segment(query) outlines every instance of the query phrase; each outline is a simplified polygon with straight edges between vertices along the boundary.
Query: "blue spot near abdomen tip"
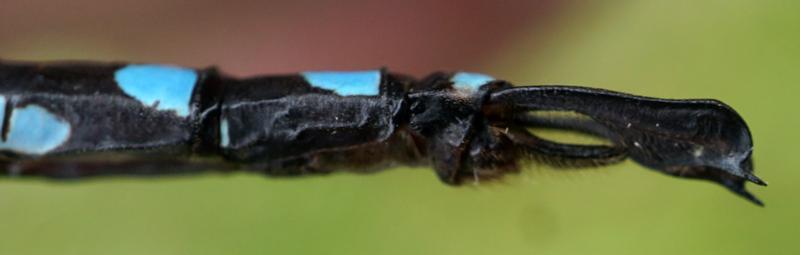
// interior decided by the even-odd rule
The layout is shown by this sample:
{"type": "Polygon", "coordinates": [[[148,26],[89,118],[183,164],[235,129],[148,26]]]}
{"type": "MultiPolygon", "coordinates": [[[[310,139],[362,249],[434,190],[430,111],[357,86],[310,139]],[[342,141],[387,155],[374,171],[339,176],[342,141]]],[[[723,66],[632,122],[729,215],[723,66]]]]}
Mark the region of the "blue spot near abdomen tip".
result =
{"type": "Polygon", "coordinates": [[[371,96],[375,96],[379,94],[379,88],[381,80],[381,72],[378,70],[371,70],[369,71],[335,72],[324,71],[320,72],[303,72],[302,75],[310,85],[317,87],[330,90],[342,96],[353,96],[358,95],[371,96]]]}
{"type": "Polygon", "coordinates": [[[224,148],[229,146],[230,142],[229,125],[227,119],[223,119],[220,124],[220,146],[224,148]]]}
{"type": "Polygon", "coordinates": [[[193,90],[198,80],[198,75],[196,71],[191,69],[172,66],[160,65],[130,65],[119,69],[115,73],[115,80],[122,90],[128,95],[149,106],[157,105],[157,110],[174,110],[178,116],[186,117],[189,113],[189,106],[193,90]]]}
{"type": "MultiPolygon", "coordinates": [[[[11,114],[8,125],[9,129],[6,140],[0,140],[0,149],[6,149],[21,153],[33,155],[39,155],[44,154],[56,148],[68,140],[72,128],[69,123],[61,119],[44,108],[36,105],[29,105],[22,108],[14,109],[11,114]]],[[[2,97],[0,108],[0,112],[5,111],[5,104],[6,98],[2,97]]],[[[0,117],[5,117],[2,112],[0,117]]]]}
{"type": "MultiPolygon", "coordinates": [[[[1,95],[0,96],[0,121],[4,120],[5,118],[5,108],[7,100],[5,96],[1,95]]],[[[2,124],[1,122],[0,124],[2,124]]]]}
{"type": "Polygon", "coordinates": [[[452,76],[450,80],[453,84],[453,87],[457,89],[461,89],[469,91],[478,91],[479,87],[488,83],[495,80],[494,78],[488,75],[478,73],[464,72],[459,72],[452,76]]]}

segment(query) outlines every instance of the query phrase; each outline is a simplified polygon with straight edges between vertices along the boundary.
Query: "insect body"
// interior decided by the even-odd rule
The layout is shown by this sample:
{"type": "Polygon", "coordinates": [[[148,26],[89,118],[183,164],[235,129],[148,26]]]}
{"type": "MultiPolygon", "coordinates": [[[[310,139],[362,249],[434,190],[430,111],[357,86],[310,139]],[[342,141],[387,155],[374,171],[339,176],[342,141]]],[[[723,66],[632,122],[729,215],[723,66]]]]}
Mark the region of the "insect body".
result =
{"type": "Polygon", "coordinates": [[[420,80],[382,70],[347,72],[306,72],[298,74],[235,79],[212,69],[197,70],[163,65],[76,63],[42,64],[0,62],[0,162],[2,169],[12,176],[43,176],[64,179],[106,175],[161,175],[216,170],[226,171],[243,170],[281,176],[326,173],[338,170],[371,172],[396,164],[431,165],[442,182],[455,185],[474,179],[494,179],[520,170],[525,159],[536,159],[561,166],[594,166],[616,163],[628,158],[649,168],[674,176],[714,181],[757,204],[762,203],[744,189],[744,181],[765,184],[752,173],[752,143],[748,128],[739,115],[727,105],[715,100],[669,100],[641,97],[603,90],[568,86],[513,87],[510,83],[477,73],[436,73],[420,80]],[[567,129],[606,138],[612,145],[577,145],[545,140],[528,131],[532,127],[567,129]],[[568,111],[588,117],[546,117],[530,114],[537,111],[568,111]]]}

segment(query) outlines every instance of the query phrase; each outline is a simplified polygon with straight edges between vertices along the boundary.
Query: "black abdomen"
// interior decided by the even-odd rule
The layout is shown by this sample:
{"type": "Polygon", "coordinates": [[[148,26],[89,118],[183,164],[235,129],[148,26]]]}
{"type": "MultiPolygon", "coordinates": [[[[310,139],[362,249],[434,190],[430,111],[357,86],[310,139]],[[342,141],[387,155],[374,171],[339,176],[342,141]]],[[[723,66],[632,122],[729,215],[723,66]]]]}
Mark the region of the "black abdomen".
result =
{"type": "Polygon", "coordinates": [[[44,66],[25,64],[1,64],[0,69],[0,97],[3,119],[2,138],[0,148],[6,155],[29,157],[113,151],[156,151],[170,154],[187,152],[192,132],[190,99],[192,91],[197,82],[197,74],[194,70],[165,66],[141,65],[103,65],[83,64],[44,66]]]}

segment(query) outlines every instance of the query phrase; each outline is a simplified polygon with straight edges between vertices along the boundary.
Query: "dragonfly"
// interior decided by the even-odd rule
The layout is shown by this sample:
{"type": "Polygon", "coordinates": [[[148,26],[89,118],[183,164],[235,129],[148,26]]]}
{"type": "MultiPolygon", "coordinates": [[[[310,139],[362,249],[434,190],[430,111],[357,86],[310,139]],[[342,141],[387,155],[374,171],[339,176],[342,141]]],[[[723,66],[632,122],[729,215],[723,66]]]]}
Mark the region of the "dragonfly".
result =
{"type": "Polygon", "coordinates": [[[466,72],[437,72],[420,79],[382,69],[344,72],[318,71],[239,78],[224,74],[216,68],[195,69],[171,65],[110,62],[36,62],[0,61],[0,170],[10,177],[34,177],[71,180],[102,176],[160,176],[217,171],[226,172],[243,171],[275,176],[302,176],[345,172],[372,173],[398,165],[429,166],[443,183],[453,185],[497,179],[520,171],[532,160],[562,168],[598,167],[631,160],[645,167],[675,177],[713,181],[757,205],[764,204],[745,188],[745,182],[767,185],[753,173],[751,132],[739,114],[727,105],[714,99],[687,100],[659,99],[587,87],[558,85],[518,86],[485,74],[466,72]],[[581,144],[561,142],[537,136],[534,127],[582,133],[607,140],[609,144],[581,144]],[[548,111],[574,113],[565,115],[535,114],[548,111]]]}

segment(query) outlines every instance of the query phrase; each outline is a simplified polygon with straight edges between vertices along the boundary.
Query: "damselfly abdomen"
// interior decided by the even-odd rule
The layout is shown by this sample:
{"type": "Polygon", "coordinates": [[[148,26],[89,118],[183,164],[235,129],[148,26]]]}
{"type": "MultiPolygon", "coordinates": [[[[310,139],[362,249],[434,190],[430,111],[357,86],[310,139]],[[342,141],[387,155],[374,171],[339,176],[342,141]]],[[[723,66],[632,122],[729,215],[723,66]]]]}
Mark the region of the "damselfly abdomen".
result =
{"type": "Polygon", "coordinates": [[[753,173],[751,157],[752,145],[749,129],[739,115],[727,105],[715,100],[669,100],[641,97],[603,90],[568,86],[543,86],[513,87],[510,83],[477,73],[435,73],[421,80],[383,70],[348,72],[318,72],[236,79],[212,69],[197,70],[165,65],[76,63],[47,64],[0,62],[0,149],[2,169],[12,176],[42,176],[65,179],[107,175],[156,175],[219,170],[224,171],[245,170],[280,176],[325,173],[340,170],[371,172],[396,164],[431,165],[442,182],[455,185],[470,180],[489,180],[520,171],[523,160],[536,159],[562,166],[594,166],[616,163],[628,158],[646,167],[675,176],[715,181],[755,203],[762,203],[744,189],[745,180],[764,185],[753,173]],[[558,143],[537,136],[528,130],[535,127],[566,129],[602,137],[610,141],[610,145],[583,145],[558,143]],[[545,117],[529,113],[537,111],[568,111],[588,117],[545,117]]]}

